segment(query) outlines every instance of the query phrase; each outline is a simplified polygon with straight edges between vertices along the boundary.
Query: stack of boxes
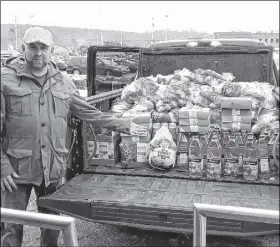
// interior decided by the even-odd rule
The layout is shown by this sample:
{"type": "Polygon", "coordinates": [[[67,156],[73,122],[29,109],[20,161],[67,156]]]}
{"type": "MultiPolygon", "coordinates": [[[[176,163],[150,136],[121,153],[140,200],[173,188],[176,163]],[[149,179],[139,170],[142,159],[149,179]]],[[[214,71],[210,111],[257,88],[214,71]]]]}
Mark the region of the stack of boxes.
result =
{"type": "Polygon", "coordinates": [[[152,121],[151,117],[151,113],[146,112],[136,113],[131,114],[128,112],[123,115],[124,119],[126,117],[131,118],[134,123],[147,127],[147,133],[144,133],[140,136],[134,136],[121,133],[121,141],[120,145],[121,157],[121,164],[122,168],[139,168],[147,166],[148,164],[149,144],[151,140],[152,121]]]}
{"type": "Polygon", "coordinates": [[[230,98],[222,98],[221,100],[221,104],[222,112],[221,114],[222,126],[221,126],[223,130],[244,131],[251,131],[252,115],[252,103],[251,99],[247,98],[239,98],[234,97],[230,98]]]}
{"type": "Polygon", "coordinates": [[[210,110],[209,108],[197,109],[190,109],[186,107],[184,107],[180,109],[179,114],[179,127],[180,133],[190,132],[201,133],[208,133],[210,126],[210,110]]]}

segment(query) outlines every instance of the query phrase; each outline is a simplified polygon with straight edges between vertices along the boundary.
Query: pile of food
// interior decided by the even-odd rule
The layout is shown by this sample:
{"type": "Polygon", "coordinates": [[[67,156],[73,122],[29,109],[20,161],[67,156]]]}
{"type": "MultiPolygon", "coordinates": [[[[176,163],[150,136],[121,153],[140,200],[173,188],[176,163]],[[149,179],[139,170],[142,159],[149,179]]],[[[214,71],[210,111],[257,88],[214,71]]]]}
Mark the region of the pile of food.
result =
{"type": "MultiPolygon", "coordinates": [[[[272,178],[275,174],[276,167],[270,164],[273,163],[270,150],[272,143],[279,131],[279,109],[275,98],[272,93],[274,86],[264,82],[236,82],[233,74],[229,73],[218,74],[216,71],[199,69],[192,71],[185,69],[175,71],[173,75],[160,75],[137,79],[123,89],[122,96],[113,103],[111,110],[134,119],[136,115],[149,113],[152,126],[149,130],[150,136],[144,140],[150,153],[144,156],[148,158],[145,163],[149,163],[154,169],[177,169],[188,173],[192,176],[220,177],[226,175],[228,170],[231,177],[240,176],[248,180],[255,180],[261,177],[272,178]],[[170,150],[176,150],[177,154],[176,166],[171,160],[164,161],[163,157],[167,156],[173,159],[170,150]],[[257,163],[250,162],[252,150],[256,150],[257,157],[257,163]],[[258,175],[244,175],[246,170],[250,170],[252,174],[256,174],[256,166],[258,175]],[[261,176],[261,171],[268,170],[269,176],[261,176]],[[156,152],[154,143],[158,143],[156,152]],[[246,168],[246,164],[254,164],[246,168]],[[261,141],[265,139],[265,144],[261,141]],[[228,167],[227,171],[224,167],[228,167]]],[[[139,138],[132,138],[132,142],[139,142],[139,138]]],[[[124,145],[121,145],[124,153],[124,145]]],[[[135,150],[137,151],[137,144],[135,150]]]]}

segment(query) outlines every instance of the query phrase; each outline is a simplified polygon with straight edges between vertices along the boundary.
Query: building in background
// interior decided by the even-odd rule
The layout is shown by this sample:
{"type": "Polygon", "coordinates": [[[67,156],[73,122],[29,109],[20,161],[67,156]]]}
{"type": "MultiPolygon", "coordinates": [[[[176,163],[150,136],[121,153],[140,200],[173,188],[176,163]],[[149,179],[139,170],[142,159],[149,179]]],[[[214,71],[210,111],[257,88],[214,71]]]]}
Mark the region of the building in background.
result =
{"type": "Polygon", "coordinates": [[[214,34],[208,35],[203,38],[213,38],[217,39],[230,38],[239,38],[252,39],[256,39],[261,41],[265,41],[267,44],[272,46],[275,48],[279,48],[279,32],[258,32],[254,33],[250,32],[215,32],[214,34]]]}

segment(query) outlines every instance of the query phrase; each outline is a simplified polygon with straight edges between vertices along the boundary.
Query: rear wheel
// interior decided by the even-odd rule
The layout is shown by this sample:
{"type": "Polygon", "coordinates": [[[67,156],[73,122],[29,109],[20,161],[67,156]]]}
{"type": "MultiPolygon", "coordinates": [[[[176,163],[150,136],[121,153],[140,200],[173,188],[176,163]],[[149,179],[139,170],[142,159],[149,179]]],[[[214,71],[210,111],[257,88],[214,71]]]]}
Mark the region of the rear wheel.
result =
{"type": "Polygon", "coordinates": [[[73,71],[73,75],[80,75],[81,73],[79,69],[74,69],[73,71]]]}
{"type": "Polygon", "coordinates": [[[106,70],[105,73],[106,76],[112,76],[113,74],[114,73],[110,70],[106,70]]]}

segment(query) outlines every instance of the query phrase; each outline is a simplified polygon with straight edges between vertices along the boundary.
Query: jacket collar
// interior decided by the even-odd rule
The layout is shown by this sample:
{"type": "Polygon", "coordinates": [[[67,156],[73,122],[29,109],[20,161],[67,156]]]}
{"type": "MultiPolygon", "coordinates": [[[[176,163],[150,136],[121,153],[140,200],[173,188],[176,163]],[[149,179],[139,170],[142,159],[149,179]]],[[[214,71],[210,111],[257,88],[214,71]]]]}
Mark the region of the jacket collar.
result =
{"type": "MultiPolygon", "coordinates": [[[[4,66],[15,70],[18,77],[19,75],[19,77],[23,76],[34,79],[34,77],[31,73],[31,69],[30,68],[26,62],[25,58],[22,56],[17,56],[19,57],[14,57],[7,59],[5,64],[4,66]]],[[[48,67],[48,78],[54,77],[56,79],[61,80],[62,78],[62,76],[57,66],[52,62],[51,62],[47,65],[48,67]]]]}

